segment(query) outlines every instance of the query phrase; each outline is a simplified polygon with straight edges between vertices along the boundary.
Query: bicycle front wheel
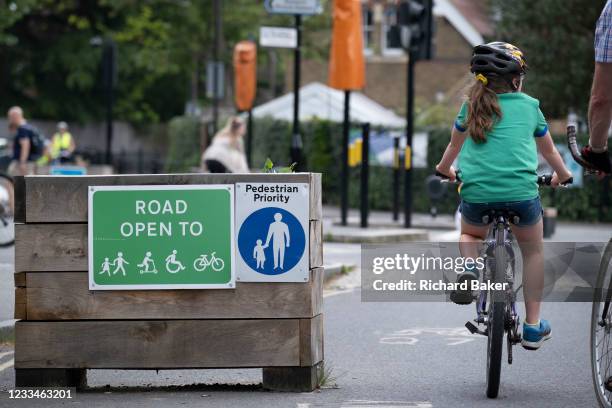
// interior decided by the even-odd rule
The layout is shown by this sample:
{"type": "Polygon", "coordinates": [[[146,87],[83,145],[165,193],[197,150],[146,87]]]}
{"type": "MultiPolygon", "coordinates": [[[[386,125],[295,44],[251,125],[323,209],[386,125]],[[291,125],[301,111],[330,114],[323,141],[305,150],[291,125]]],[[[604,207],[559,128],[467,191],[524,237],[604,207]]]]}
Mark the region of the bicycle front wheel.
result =
{"type": "MultiPolygon", "coordinates": [[[[487,364],[487,385],[486,394],[488,398],[496,398],[499,392],[503,347],[505,308],[505,303],[501,300],[502,294],[491,291],[489,294],[488,323],[487,364]]],[[[495,264],[495,269],[492,273],[492,280],[496,283],[504,282],[505,277],[506,266],[505,233],[503,224],[498,224],[496,233],[495,264]]]]}
{"type": "Polygon", "coordinates": [[[13,180],[9,175],[0,174],[0,247],[4,247],[13,245],[15,240],[14,217],[14,185],[13,180]]]}
{"type": "Polygon", "coordinates": [[[594,389],[599,403],[601,407],[612,408],[612,315],[612,305],[610,305],[612,296],[612,268],[610,268],[612,255],[612,238],[608,243],[602,257],[597,279],[592,307],[590,348],[591,350],[591,365],[594,389]]]}

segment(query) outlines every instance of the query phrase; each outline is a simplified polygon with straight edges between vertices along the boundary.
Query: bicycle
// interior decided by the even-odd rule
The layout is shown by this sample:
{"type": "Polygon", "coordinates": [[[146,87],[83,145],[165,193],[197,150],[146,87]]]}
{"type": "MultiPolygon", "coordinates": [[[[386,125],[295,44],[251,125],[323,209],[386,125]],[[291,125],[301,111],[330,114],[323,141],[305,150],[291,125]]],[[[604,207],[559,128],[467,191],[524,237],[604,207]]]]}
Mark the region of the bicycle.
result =
{"type": "MultiPolygon", "coordinates": [[[[610,307],[612,300],[612,275],[608,277],[607,273],[611,266],[612,254],[612,237],[607,244],[603,252],[594,289],[591,316],[590,339],[590,346],[591,368],[594,388],[600,407],[612,408],[612,361],[610,341],[610,337],[612,326],[612,311],[610,307]],[[604,298],[603,288],[606,282],[608,282],[604,298]]],[[[576,127],[570,124],[567,128],[567,143],[571,154],[575,161],[583,167],[586,175],[598,173],[582,156],[576,140],[576,127]]]]}
{"type": "MultiPolygon", "coordinates": [[[[514,290],[515,268],[516,264],[513,246],[514,238],[512,234],[510,224],[518,224],[520,220],[519,216],[514,212],[505,210],[490,210],[482,215],[483,224],[491,224],[483,244],[483,257],[485,261],[485,268],[482,275],[483,281],[489,283],[488,287],[503,287],[505,290],[491,290],[481,291],[476,298],[476,317],[473,321],[479,326],[484,324],[484,329],[480,329],[470,321],[466,322],[465,327],[473,334],[479,334],[487,337],[486,394],[488,398],[496,398],[499,392],[504,334],[506,335],[507,355],[508,364],[512,364],[513,360],[512,346],[521,342],[520,321],[516,305],[517,294],[523,285],[514,290]]],[[[551,185],[552,175],[542,175],[537,178],[538,186],[551,185]]],[[[447,176],[436,171],[436,175],[444,180],[448,180],[447,176]]],[[[571,184],[573,180],[569,178],[563,185],[571,184]]],[[[462,182],[458,175],[456,183],[462,182]]]]}
{"type": "Polygon", "coordinates": [[[203,254],[194,261],[193,265],[195,270],[199,272],[205,271],[209,265],[214,271],[219,272],[223,270],[225,265],[223,259],[219,258],[215,256],[215,252],[210,253],[210,260],[208,259],[208,255],[203,254]]]}
{"type": "Polygon", "coordinates": [[[14,217],[14,182],[12,177],[4,173],[0,173],[0,247],[7,247],[13,245],[15,240],[14,217]]]}

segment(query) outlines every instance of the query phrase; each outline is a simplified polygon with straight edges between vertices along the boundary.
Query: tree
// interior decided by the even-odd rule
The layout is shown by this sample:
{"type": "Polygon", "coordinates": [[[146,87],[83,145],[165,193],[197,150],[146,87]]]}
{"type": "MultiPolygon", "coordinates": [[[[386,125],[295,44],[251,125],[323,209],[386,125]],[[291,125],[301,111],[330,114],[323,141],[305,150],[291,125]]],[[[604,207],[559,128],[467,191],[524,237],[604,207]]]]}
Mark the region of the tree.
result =
{"type": "Polygon", "coordinates": [[[580,114],[585,114],[587,110],[594,65],[594,32],[596,22],[602,10],[606,0],[512,0],[492,0],[500,16],[498,31],[500,39],[515,44],[525,52],[529,68],[525,84],[526,91],[540,100],[543,111],[548,117],[565,117],[571,108],[580,114]]]}
{"type": "MultiPolygon", "coordinates": [[[[0,109],[6,110],[11,105],[22,105],[30,117],[79,121],[101,120],[104,116],[104,97],[100,68],[102,49],[92,46],[92,38],[112,38],[117,44],[118,86],[116,90],[115,117],[135,123],[147,123],[167,120],[183,113],[190,83],[197,88],[203,88],[205,64],[212,59],[213,29],[212,0],[34,0],[0,1],[0,109]]],[[[291,16],[267,16],[262,3],[249,0],[232,0],[223,4],[223,47],[221,58],[230,68],[233,44],[251,35],[256,37],[260,25],[292,25],[291,16]]],[[[329,16],[306,18],[305,34],[328,24],[329,16]]],[[[265,63],[266,53],[262,51],[260,62],[265,63]]],[[[287,51],[281,57],[291,57],[287,51]]]]}

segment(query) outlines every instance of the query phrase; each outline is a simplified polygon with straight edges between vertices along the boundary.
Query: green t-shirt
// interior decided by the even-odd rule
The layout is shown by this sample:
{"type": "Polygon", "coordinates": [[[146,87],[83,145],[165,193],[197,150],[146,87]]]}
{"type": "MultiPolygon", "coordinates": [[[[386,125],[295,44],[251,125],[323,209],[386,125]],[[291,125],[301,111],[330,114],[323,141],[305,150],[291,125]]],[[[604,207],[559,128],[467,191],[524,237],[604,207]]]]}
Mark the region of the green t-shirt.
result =
{"type": "MultiPolygon", "coordinates": [[[[468,136],[459,154],[459,167],[462,179],[461,196],[466,202],[479,203],[507,202],[528,200],[538,197],[537,174],[538,159],[535,138],[545,136],[548,130],[546,121],[539,107],[539,101],[523,93],[506,93],[497,95],[502,113],[502,117],[486,135],[487,140],[483,143],[476,143],[468,136]]],[[[466,131],[466,121],[468,113],[467,103],[464,102],[455,122],[455,128],[462,132],[466,131]]]]}

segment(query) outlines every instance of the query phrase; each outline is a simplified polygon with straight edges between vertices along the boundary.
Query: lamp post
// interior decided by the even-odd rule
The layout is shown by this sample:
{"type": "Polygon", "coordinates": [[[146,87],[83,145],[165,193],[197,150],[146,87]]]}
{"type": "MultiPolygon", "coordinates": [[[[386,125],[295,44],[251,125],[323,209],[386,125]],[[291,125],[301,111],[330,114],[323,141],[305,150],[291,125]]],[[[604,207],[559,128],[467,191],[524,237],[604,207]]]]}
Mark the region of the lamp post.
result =
{"type": "Polygon", "coordinates": [[[117,82],[116,49],[116,43],[112,38],[108,37],[103,38],[99,37],[95,37],[90,40],[90,45],[98,47],[102,47],[102,80],[105,97],[106,119],[106,137],[105,160],[106,164],[112,164],[112,151],[114,92],[117,82]]]}

